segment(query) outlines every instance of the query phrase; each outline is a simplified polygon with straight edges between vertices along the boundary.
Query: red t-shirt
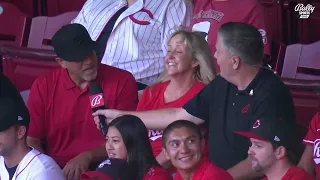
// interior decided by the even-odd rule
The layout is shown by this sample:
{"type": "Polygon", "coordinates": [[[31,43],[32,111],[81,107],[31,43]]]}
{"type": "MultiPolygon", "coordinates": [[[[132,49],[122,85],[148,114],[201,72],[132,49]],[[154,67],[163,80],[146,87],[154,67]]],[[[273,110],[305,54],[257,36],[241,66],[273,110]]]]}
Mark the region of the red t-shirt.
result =
{"type": "MultiPolygon", "coordinates": [[[[28,103],[28,107],[30,114],[31,121],[28,136],[42,140],[46,144],[45,152],[55,160],[62,167],[70,160],[82,152],[87,151],[102,145],[106,141],[100,130],[97,129],[93,120],[92,111],[89,100],[89,96],[88,85],[84,90],[80,90],[69,77],[67,70],[60,68],[45,75],[38,77],[32,86],[29,97],[28,103]]],[[[98,75],[97,80],[100,84],[103,90],[105,104],[107,108],[126,110],[135,110],[138,100],[136,82],[132,75],[129,72],[106,65],[99,65],[98,75]]]]}
{"type": "MultiPolygon", "coordinates": [[[[211,48],[213,55],[216,50],[215,46],[217,38],[217,34],[219,27],[223,24],[231,21],[236,22],[240,22],[247,23],[253,25],[258,28],[263,37],[265,45],[265,54],[270,54],[270,44],[267,39],[265,27],[264,13],[262,5],[256,0],[241,0],[241,3],[237,0],[220,1],[214,0],[193,0],[194,7],[193,16],[191,24],[192,31],[200,31],[206,34],[206,38],[211,48]]],[[[218,72],[219,68],[215,62],[218,72]]]]}
{"type": "MultiPolygon", "coordinates": [[[[178,99],[171,102],[165,103],[164,98],[164,93],[170,81],[166,81],[168,82],[159,83],[152,87],[148,87],[144,90],[137,107],[137,111],[153,110],[163,108],[180,108],[193,97],[202,90],[205,85],[204,83],[199,82],[195,82],[191,88],[181,97],[178,99]]],[[[162,150],[162,136],[163,130],[149,130],[149,136],[150,142],[152,146],[153,152],[155,156],[158,156],[162,150]]]]}
{"type": "MultiPolygon", "coordinates": [[[[303,141],[304,144],[315,147],[314,148],[313,159],[314,160],[315,170],[317,175],[320,176],[320,112],[318,112],[313,118],[310,123],[309,128],[309,130],[306,136],[303,141]]],[[[311,161],[310,163],[312,163],[311,161]]]]}
{"type": "MultiPolygon", "coordinates": [[[[281,179],[282,180],[316,180],[315,176],[314,178],[313,176],[302,169],[295,166],[291,166],[293,167],[290,167],[286,173],[281,179]]],[[[268,178],[266,177],[261,180],[268,180],[268,178]]]]}
{"type": "Polygon", "coordinates": [[[148,172],[143,178],[143,180],[172,180],[172,177],[170,173],[164,169],[163,168],[154,166],[154,167],[151,168],[148,172]]]}
{"type": "MultiPolygon", "coordinates": [[[[205,158],[203,158],[203,159],[198,166],[193,176],[192,175],[192,180],[233,180],[233,177],[226,171],[221,168],[218,167],[205,158]]],[[[174,179],[175,180],[183,180],[178,170],[177,173],[174,179]]]]}

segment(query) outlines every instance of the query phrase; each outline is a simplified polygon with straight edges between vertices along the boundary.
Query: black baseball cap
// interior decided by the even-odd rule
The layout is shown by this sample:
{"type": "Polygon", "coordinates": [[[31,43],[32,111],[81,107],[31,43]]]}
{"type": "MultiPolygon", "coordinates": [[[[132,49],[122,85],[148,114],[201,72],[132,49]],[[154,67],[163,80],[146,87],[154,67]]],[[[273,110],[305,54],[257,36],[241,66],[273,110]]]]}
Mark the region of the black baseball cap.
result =
{"type": "Polygon", "coordinates": [[[96,170],[97,171],[92,171],[86,172],[81,174],[81,178],[86,179],[96,178],[100,180],[107,180],[120,179],[120,177],[122,177],[124,172],[127,171],[129,166],[128,165],[127,161],[119,159],[111,158],[112,159],[108,159],[101,163],[96,170]]]}
{"type": "Polygon", "coordinates": [[[240,135],[245,137],[250,138],[271,142],[280,146],[284,146],[284,147],[289,149],[293,148],[294,145],[296,141],[296,128],[294,123],[291,123],[286,120],[282,118],[273,117],[269,117],[267,118],[263,118],[256,120],[251,130],[246,132],[247,131],[236,131],[236,133],[240,135]]]}
{"type": "Polygon", "coordinates": [[[2,97],[4,98],[0,98],[0,107],[1,111],[0,116],[0,132],[3,131],[4,131],[15,125],[22,125],[28,127],[29,125],[30,119],[28,111],[24,104],[22,105],[15,101],[14,100],[13,98],[9,97],[2,97]]]}
{"type": "Polygon", "coordinates": [[[18,124],[26,126],[29,126],[30,118],[29,112],[20,94],[12,83],[6,76],[1,73],[0,74],[0,127],[0,132],[8,129],[13,126],[18,124]]]}
{"type": "Polygon", "coordinates": [[[80,61],[91,53],[96,49],[96,42],[92,40],[88,32],[84,26],[80,24],[75,23],[73,24],[69,24],[65,26],[64,26],[55,33],[51,41],[55,52],[59,58],[64,59],[62,60],[73,62],[80,61]]]}

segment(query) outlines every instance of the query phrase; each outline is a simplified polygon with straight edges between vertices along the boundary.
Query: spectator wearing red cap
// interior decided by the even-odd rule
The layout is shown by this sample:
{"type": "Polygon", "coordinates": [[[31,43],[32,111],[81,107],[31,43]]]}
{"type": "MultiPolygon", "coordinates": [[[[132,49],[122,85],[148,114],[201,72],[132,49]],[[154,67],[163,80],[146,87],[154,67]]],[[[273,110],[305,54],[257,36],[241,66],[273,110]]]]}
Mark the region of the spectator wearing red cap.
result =
{"type": "Polygon", "coordinates": [[[117,118],[112,122],[109,125],[108,131],[106,137],[106,147],[107,153],[109,158],[115,158],[124,160],[128,161],[129,170],[130,178],[133,180],[171,180],[172,178],[171,174],[161,167],[158,163],[153,154],[151,146],[149,140],[148,136],[148,132],[144,124],[138,117],[130,115],[125,115],[117,118]]]}
{"type": "Polygon", "coordinates": [[[129,72],[113,67],[105,65],[99,63],[95,54],[96,42],[92,41],[85,27],[79,24],[69,24],[56,32],[52,39],[52,43],[57,56],[56,60],[61,67],[36,79],[32,86],[28,102],[28,106],[31,118],[29,136],[28,141],[29,145],[50,156],[61,166],[67,179],[78,179],[81,172],[88,170],[89,166],[100,162],[106,158],[106,154],[104,146],[105,141],[101,131],[97,130],[93,120],[89,97],[89,87],[92,81],[101,84],[105,107],[127,110],[135,110],[138,100],[136,83],[134,78],[129,72]]]}
{"type": "MultiPolygon", "coordinates": [[[[192,30],[201,31],[206,38],[210,46],[213,53],[217,52],[215,47],[217,39],[218,30],[221,25],[228,22],[240,22],[250,24],[256,27],[262,35],[264,44],[264,54],[270,55],[270,45],[267,40],[267,36],[264,17],[264,13],[262,5],[256,0],[241,0],[240,4],[238,0],[193,0],[194,7],[193,16],[192,20],[191,25],[192,30]]],[[[219,71],[219,66],[216,66],[217,70],[219,71]]]]}
{"type": "Polygon", "coordinates": [[[238,134],[247,138],[250,138],[251,145],[248,151],[249,158],[251,161],[253,169],[258,172],[262,172],[266,177],[262,180],[316,180],[313,176],[302,169],[297,167],[292,164],[294,161],[294,155],[291,150],[291,149],[295,147],[296,137],[296,131],[295,127],[280,118],[270,117],[259,119],[255,122],[251,130],[246,132],[244,131],[237,131],[238,134]]]}
{"type": "Polygon", "coordinates": [[[201,134],[200,128],[195,124],[189,121],[183,120],[179,120],[172,123],[164,130],[163,135],[163,152],[165,156],[169,159],[175,168],[177,168],[177,173],[174,180],[225,180],[233,180],[232,176],[226,171],[216,166],[207,159],[204,155],[205,142],[201,134]]]}
{"type": "MultiPolygon", "coordinates": [[[[172,34],[169,39],[167,55],[164,60],[165,68],[158,79],[155,84],[145,89],[139,102],[137,107],[137,111],[152,110],[156,109],[173,107],[180,108],[193,97],[202,90],[204,86],[214,79],[215,75],[215,72],[212,67],[212,60],[213,58],[211,54],[210,48],[204,38],[199,33],[180,30],[172,34]]],[[[157,158],[157,160],[161,166],[166,167],[169,160],[165,158],[161,152],[162,150],[162,130],[149,129],[149,137],[154,154],[157,158]]]]}
{"type": "Polygon", "coordinates": [[[317,112],[311,121],[309,126],[309,130],[306,136],[303,141],[303,142],[306,146],[303,154],[298,165],[298,167],[300,167],[304,169],[308,172],[312,174],[316,174],[317,178],[318,177],[320,176],[320,128],[320,112],[317,112]]]}

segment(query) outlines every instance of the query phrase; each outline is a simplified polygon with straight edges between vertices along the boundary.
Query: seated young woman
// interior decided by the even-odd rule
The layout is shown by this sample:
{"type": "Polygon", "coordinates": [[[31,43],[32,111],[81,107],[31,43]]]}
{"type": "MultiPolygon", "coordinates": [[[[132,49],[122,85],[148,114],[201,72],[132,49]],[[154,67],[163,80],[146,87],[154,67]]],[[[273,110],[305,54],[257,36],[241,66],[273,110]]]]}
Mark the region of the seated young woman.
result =
{"type": "MultiPolygon", "coordinates": [[[[204,86],[214,79],[216,74],[215,71],[212,54],[209,46],[204,37],[198,32],[192,32],[180,30],[171,35],[168,44],[168,50],[164,60],[165,67],[163,72],[160,75],[155,84],[145,89],[141,97],[137,107],[137,111],[153,110],[156,109],[173,107],[177,108],[181,107],[195,95],[201,91],[204,86]]],[[[150,129],[148,135],[151,143],[153,152],[157,160],[161,166],[166,168],[170,167],[170,161],[162,155],[162,130],[154,130],[150,129]]]]}
{"type": "Polygon", "coordinates": [[[125,115],[117,118],[112,121],[108,126],[108,131],[106,137],[106,150],[110,159],[114,159],[113,158],[125,160],[128,162],[128,170],[125,171],[125,173],[130,174],[130,179],[135,180],[172,180],[171,174],[169,173],[159,165],[154,156],[152,150],[147,134],[149,133],[144,124],[138,117],[130,115],[125,115]]]}

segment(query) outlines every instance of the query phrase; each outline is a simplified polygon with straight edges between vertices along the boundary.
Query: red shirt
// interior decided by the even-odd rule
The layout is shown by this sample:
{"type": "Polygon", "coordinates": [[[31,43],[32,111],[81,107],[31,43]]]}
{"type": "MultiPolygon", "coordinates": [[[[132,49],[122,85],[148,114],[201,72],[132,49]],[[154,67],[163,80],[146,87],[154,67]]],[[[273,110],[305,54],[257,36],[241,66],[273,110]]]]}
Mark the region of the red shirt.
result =
{"type": "MultiPolygon", "coordinates": [[[[233,180],[233,177],[226,171],[218,167],[212,163],[206,158],[203,158],[203,159],[198,166],[193,176],[192,175],[192,180],[233,180]]],[[[183,180],[178,170],[177,173],[174,179],[175,180],[183,180]]]]}
{"type": "MultiPolygon", "coordinates": [[[[306,136],[303,141],[304,144],[309,145],[314,147],[313,160],[314,160],[315,170],[317,175],[320,176],[320,112],[318,112],[313,118],[310,123],[309,128],[309,130],[306,136]]],[[[312,163],[311,161],[310,163],[312,163]]]]}
{"type": "MultiPolygon", "coordinates": [[[[198,82],[194,83],[192,87],[181,97],[178,99],[171,102],[165,103],[164,98],[164,93],[170,81],[166,81],[168,82],[159,83],[152,87],[148,87],[144,90],[137,107],[137,111],[141,111],[152,110],[163,108],[180,108],[194,96],[202,90],[205,85],[204,83],[198,82]]],[[[155,156],[158,156],[162,150],[162,135],[163,131],[161,130],[149,130],[149,136],[153,151],[155,156]]]]}
{"type": "MultiPolygon", "coordinates": [[[[291,166],[293,167],[290,167],[286,173],[281,179],[282,180],[316,180],[315,176],[314,178],[313,176],[302,169],[295,166],[291,166]]],[[[268,180],[268,178],[266,177],[261,180],[268,180]]]]}
{"type": "MultiPolygon", "coordinates": [[[[256,0],[241,0],[241,3],[237,0],[220,1],[214,0],[193,0],[194,7],[193,16],[191,24],[192,30],[204,32],[207,35],[206,38],[211,48],[213,55],[216,50],[215,46],[217,38],[217,34],[219,27],[223,24],[231,21],[236,22],[240,22],[247,23],[253,25],[258,28],[263,37],[265,45],[265,54],[270,54],[270,46],[267,40],[265,28],[264,13],[262,5],[256,0]]],[[[215,67],[219,70],[218,66],[215,67]]]]}
{"type": "MultiPolygon", "coordinates": [[[[28,102],[28,108],[30,112],[31,121],[28,136],[42,140],[46,144],[45,152],[50,156],[62,167],[70,160],[82,152],[87,151],[102,145],[105,141],[101,131],[97,129],[93,120],[92,111],[89,101],[89,96],[88,85],[84,90],[80,90],[69,77],[67,70],[60,68],[36,79],[31,89],[28,102]]],[[[132,75],[129,72],[105,65],[99,65],[97,80],[100,84],[103,90],[105,104],[107,108],[126,110],[135,110],[138,100],[136,82],[132,75]]]]}
{"type": "Polygon", "coordinates": [[[143,178],[143,180],[172,180],[172,177],[170,173],[164,169],[163,168],[154,166],[155,167],[152,167],[149,171],[143,178]]]}

